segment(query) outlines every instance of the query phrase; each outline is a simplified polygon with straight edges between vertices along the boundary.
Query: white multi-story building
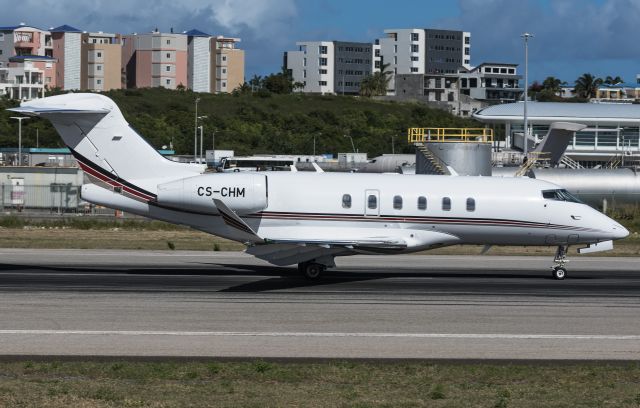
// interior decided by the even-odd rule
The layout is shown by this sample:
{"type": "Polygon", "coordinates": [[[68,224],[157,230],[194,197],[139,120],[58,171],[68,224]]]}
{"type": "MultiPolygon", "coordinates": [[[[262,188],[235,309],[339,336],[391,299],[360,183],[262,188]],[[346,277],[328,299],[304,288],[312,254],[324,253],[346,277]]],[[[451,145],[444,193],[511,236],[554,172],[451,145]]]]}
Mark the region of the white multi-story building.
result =
{"type": "Polygon", "coordinates": [[[373,51],[373,44],[360,42],[334,41],[320,41],[316,42],[298,42],[299,50],[295,51],[285,52],[284,65],[291,73],[295,82],[304,83],[303,92],[318,93],[327,93],[356,95],[360,93],[360,87],[362,80],[372,73],[373,51]]]}
{"type": "Polygon", "coordinates": [[[377,40],[374,46],[373,71],[379,71],[384,65],[393,78],[389,84],[389,93],[393,94],[395,89],[395,74],[456,74],[461,66],[471,70],[471,33],[462,31],[410,28],[408,29],[388,29],[384,30],[386,37],[377,40]]]}
{"type": "Polygon", "coordinates": [[[291,73],[295,82],[299,82],[304,84],[303,92],[316,93],[335,93],[334,73],[335,58],[334,43],[330,41],[316,41],[314,42],[297,42],[298,51],[290,51],[285,53],[285,66],[291,73]]]}
{"type": "Polygon", "coordinates": [[[185,33],[188,38],[187,78],[188,88],[196,92],[211,92],[211,36],[201,31],[194,29],[185,33]]]}

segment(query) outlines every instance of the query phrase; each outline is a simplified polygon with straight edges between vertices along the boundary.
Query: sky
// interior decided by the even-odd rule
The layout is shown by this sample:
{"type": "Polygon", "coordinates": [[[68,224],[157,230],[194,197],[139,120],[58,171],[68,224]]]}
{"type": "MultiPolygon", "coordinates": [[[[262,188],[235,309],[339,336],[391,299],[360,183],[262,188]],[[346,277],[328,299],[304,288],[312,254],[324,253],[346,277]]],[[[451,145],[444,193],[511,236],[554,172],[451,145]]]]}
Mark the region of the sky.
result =
{"type": "Polygon", "coordinates": [[[529,44],[529,82],[554,76],[570,83],[586,72],[602,77],[619,75],[627,82],[635,82],[635,77],[640,71],[640,43],[637,39],[637,23],[640,19],[640,0],[325,0],[34,0],[23,0],[18,8],[12,0],[0,0],[0,25],[14,25],[22,22],[43,28],[68,24],[82,30],[126,33],[151,31],[156,28],[167,33],[172,27],[176,33],[195,28],[211,34],[242,38],[241,46],[246,52],[245,76],[249,79],[255,74],[263,75],[281,70],[283,51],[296,49],[295,41],[335,40],[372,41],[383,36],[384,28],[438,28],[470,31],[472,36],[471,63],[477,65],[483,62],[504,62],[521,64],[520,73],[524,71],[524,49],[520,34],[526,31],[535,35],[529,44]]]}

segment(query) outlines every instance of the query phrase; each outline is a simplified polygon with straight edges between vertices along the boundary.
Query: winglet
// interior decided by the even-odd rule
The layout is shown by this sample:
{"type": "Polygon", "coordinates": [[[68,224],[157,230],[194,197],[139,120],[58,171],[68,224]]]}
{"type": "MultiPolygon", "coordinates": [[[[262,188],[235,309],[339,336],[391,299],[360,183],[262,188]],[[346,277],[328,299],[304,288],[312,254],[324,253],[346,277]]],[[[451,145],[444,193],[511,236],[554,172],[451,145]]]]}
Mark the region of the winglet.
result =
{"type": "Polygon", "coordinates": [[[216,198],[212,198],[214,203],[225,223],[228,226],[232,228],[243,232],[250,235],[257,241],[263,242],[264,240],[247,224],[232,210],[222,201],[216,198]]]}

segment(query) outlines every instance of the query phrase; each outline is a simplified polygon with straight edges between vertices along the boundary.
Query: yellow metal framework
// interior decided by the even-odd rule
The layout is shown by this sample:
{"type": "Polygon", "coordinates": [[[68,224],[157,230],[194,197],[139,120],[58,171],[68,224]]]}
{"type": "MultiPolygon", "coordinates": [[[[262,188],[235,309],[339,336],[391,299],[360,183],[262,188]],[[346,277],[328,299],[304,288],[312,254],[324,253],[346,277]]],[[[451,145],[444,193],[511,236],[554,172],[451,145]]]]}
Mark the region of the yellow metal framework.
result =
{"type": "Polygon", "coordinates": [[[494,139],[493,136],[493,130],[488,128],[408,128],[408,143],[436,142],[451,142],[474,143],[492,143],[494,139]]]}

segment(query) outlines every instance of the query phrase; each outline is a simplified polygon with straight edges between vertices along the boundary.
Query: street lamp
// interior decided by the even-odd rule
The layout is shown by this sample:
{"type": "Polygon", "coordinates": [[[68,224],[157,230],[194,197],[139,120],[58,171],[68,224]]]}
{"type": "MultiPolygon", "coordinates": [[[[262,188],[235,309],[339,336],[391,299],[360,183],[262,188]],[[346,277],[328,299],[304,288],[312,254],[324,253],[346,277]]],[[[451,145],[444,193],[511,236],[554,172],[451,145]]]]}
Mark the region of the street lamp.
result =
{"type": "Polygon", "coordinates": [[[22,120],[29,119],[31,118],[29,117],[23,116],[21,117],[11,117],[11,119],[14,119],[19,121],[19,126],[18,139],[19,137],[18,146],[18,165],[21,166],[22,164],[22,135],[21,137],[22,130],[21,132],[22,126],[22,120]]]}
{"type": "MultiPolygon", "coordinates": [[[[199,126],[198,129],[200,129],[200,143],[199,156],[200,162],[202,162],[203,144],[203,126],[199,126]]],[[[198,116],[197,119],[198,120],[206,119],[207,118],[206,114],[205,116],[198,116]]]]}
{"type": "Polygon", "coordinates": [[[524,122],[524,136],[523,151],[525,160],[527,156],[528,144],[528,114],[527,110],[528,92],[528,43],[529,39],[534,37],[534,35],[526,32],[521,35],[524,41],[525,53],[525,75],[524,98],[523,114],[524,122]]]}
{"type": "Polygon", "coordinates": [[[195,117],[194,124],[195,122],[194,129],[194,162],[197,161],[197,146],[198,120],[198,104],[200,100],[198,96],[195,100],[195,114],[194,119],[195,117]]]}

